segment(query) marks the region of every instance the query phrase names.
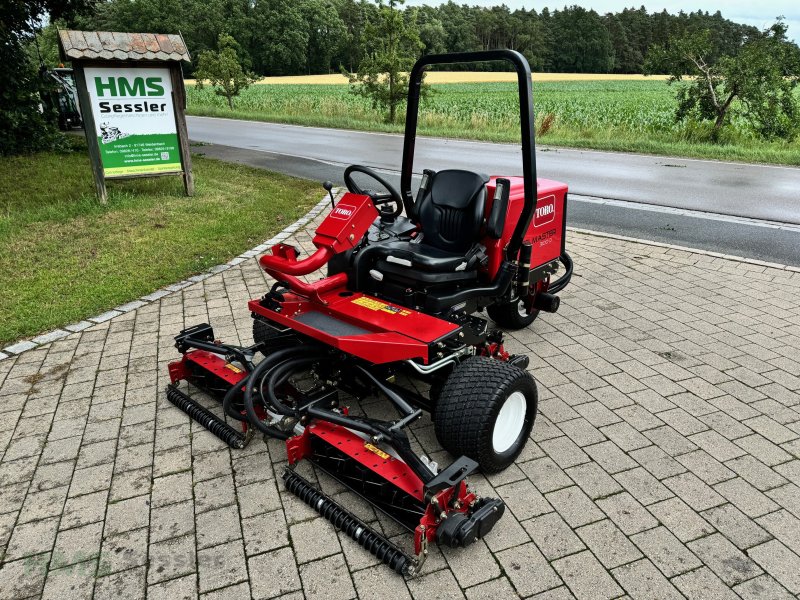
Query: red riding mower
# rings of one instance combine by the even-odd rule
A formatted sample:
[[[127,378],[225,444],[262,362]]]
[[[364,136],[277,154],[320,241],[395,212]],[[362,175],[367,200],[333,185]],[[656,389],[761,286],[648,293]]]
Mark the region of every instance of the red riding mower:
[[[278,244],[258,262],[277,282],[265,296],[248,302],[252,313],[254,346],[241,347],[219,343],[207,323],[186,329],[175,338],[183,359],[170,364],[169,400],[232,447],[241,449],[255,431],[285,440],[289,466],[282,475],[286,488],[400,574],[417,574],[430,542],[464,547],[489,532],[506,508],[500,499],[479,497],[464,480],[474,471],[497,472],[514,462],[529,438],[537,410],[537,389],[525,355],[511,355],[503,348],[503,334],[480,315],[484,308],[496,324],[511,330],[527,327],[540,311],[555,312],[560,304],[556,294],[569,282],[573,264],[564,250],[567,185],[536,178],[531,73],[528,63],[518,52],[504,51],[426,56],[416,63],[410,77],[400,194],[377,173],[363,166],[349,166],[344,175],[348,190],[318,227],[313,242],[317,251],[302,260],[293,246]],[[425,171],[415,198],[411,186],[421,79],[427,65],[498,60],[511,62],[518,73],[523,177],[491,177],[464,170]],[[316,488],[293,468],[302,459],[311,463],[414,533],[414,558]],[[445,468],[414,452],[404,429],[425,412],[430,413],[440,445],[458,459]],[[353,415],[339,400],[340,392],[358,400],[379,393],[397,409],[397,419],[383,420]],[[241,422],[243,435],[178,389],[181,379],[221,399],[226,417]],[[371,177],[387,190],[381,193],[360,188],[353,177],[356,172]],[[430,386],[427,396],[397,382],[411,380]],[[300,278],[326,266],[328,276],[310,283]],[[562,262],[563,276],[550,282]]]

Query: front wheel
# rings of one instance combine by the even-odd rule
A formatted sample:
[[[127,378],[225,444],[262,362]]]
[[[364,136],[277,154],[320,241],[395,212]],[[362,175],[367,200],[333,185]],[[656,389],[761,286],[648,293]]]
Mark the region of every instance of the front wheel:
[[[465,455],[476,461],[485,473],[498,472],[510,466],[522,451],[528,439],[536,417],[538,398],[536,384],[533,378],[528,372],[506,362],[478,355],[466,360],[456,367],[443,386],[435,407],[434,425],[437,438],[444,448],[456,456]]]

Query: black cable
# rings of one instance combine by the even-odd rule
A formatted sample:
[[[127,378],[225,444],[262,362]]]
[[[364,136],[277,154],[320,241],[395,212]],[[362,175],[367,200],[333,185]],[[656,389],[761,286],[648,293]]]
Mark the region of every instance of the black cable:
[[[244,379],[230,388],[225,395],[223,401],[223,408],[226,415],[233,419],[241,422],[248,423],[248,419],[235,409],[233,405],[234,399],[238,396],[244,395],[242,389],[247,383],[252,373],[249,373]]]

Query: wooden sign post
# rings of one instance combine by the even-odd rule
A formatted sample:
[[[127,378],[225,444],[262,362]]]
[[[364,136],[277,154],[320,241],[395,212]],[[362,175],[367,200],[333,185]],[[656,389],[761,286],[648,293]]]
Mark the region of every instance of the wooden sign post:
[[[59,36],[62,59],[72,61],[97,194],[103,204],[107,201],[106,180],[167,175],[182,175],[186,195],[193,196],[194,188],[185,115],[186,99],[181,62],[190,59],[181,35],[61,30]]]

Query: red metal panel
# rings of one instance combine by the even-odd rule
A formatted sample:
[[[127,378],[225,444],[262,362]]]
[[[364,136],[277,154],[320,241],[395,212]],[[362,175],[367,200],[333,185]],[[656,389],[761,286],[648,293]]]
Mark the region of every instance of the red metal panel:
[[[330,247],[337,253],[345,251],[358,244],[377,217],[378,213],[369,196],[346,193],[319,226],[312,241],[316,247]]]
[[[232,386],[238,383],[247,375],[243,370],[231,364],[218,355],[204,350],[194,350],[184,355],[186,360],[194,363],[206,370],[218,376]]]
[[[307,428],[311,435],[314,435],[340,450],[387,481],[391,483],[403,491],[419,500],[423,500],[423,483],[405,462],[392,456],[385,458],[365,448],[366,441],[346,428],[324,421],[316,421]]]
[[[531,268],[535,268],[557,259],[561,252],[565,213],[565,199],[567,191],[567,184],[545,179],[537,179],[538,192],[537,211],[524,239],[532,242],[532,253]],[[481,242],[486,246],[489,257],[487,272],[490,279],[494,277],[502,262],[505,248],[510,240],[524,204],[523,177],[508,177],[511,185],[508,211],[503,233],[500,240],[485,238]],[[487,186],[488,201],[486,208],[486,216],[490,213],[492,200],[494,195],[496,177],[492,177]]]

